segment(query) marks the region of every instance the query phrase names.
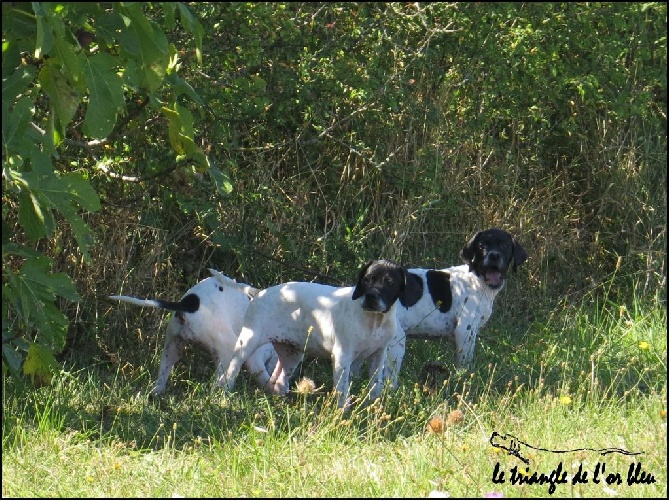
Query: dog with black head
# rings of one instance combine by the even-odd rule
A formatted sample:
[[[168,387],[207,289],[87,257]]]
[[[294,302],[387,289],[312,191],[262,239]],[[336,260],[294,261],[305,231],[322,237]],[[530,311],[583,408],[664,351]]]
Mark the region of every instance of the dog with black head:
[[[409,268],[407,282],[414,282],[421,292],[418,301],[412,305],[397,308],[397,314],[405,336],[397,336],[389,346],[385,377],[397,385],[398,374],[404,357],[406,338],[425,339],[449,338],[456,346],[456,366],[471,367],[478,333],[490,317],[495,299],[504,286],[509,270],[515,271],[527,258],[527,253],[520,243],[507,231],[495,227],[475,234],[463,247],[461,257],[466,264],[442,269]]]
[[[306,354],[332,360],[333,381],[337,394],[339,408],[350,406],[349,391],[352,364],[367,360],[370,376],[369,397],[372,401],[379,396],[382,390],[386,353],[390,340],[404,335],[396,314],[399,302],[405,304],[417,300],[419,290],[412,287],[416,282],[407,283],[407,272],[399,265],[389,260],[369,261],[360,271],[355,286],[339,287],[307,282],[291,282],[271,287],[260,292],[249,305],[232,359],[225,376],[219,379],[218,385],[231,389],[242,364],[262,345],[272,343],[280,359],[270,380],[275,394],[284,395],[289,391],[289,381],[295,370]]]

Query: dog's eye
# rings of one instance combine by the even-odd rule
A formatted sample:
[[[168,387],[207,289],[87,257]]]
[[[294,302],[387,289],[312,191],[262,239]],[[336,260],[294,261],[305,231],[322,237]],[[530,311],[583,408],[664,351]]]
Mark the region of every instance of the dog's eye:
[[[384,285],[388,287],[392,287],[394,285],[394,281],[393,278],[387,276],[387,277],[384,278]]]

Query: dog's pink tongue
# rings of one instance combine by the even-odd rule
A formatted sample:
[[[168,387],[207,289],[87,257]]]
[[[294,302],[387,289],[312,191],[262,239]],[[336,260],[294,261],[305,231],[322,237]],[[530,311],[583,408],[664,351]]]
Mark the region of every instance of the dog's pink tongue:
[[[497,271],[487,271],[486,274],[486,279],[489,284],[494,286],[498,286],[501,282],[502,278],[502,276],[501,272]]]

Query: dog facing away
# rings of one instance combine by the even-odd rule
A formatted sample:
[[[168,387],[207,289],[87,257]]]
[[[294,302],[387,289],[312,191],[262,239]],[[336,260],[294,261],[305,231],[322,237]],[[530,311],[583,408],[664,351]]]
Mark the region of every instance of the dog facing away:
[[[218,381],[218,385],[231,389],[243,362],[261,346],[271,341],[280,359],[269,382],[275,394],[284,396],[289,390],[289,380],[305,355],[332,359],[333,380],[338,397],[338,407],[349,406],[350,366],[357,361],[367,360],[369,364],[370,386],[369,397],[373,400],[381,394],[386,353],[389,342],[399,336],[404,336],[396,314],[397,301],[410,302],[418,292],[406,286],[407,272],[393,261],[369,261],[359,272],[356,285],[351,287],[340,287],[304,282],[291,282],[271,287],[260,292],[249,305],[231,363],[224,377]]]
[[[218,271],[209,269],[213,276],[202,280],[186,292],[179,302],[173,302],[156,299],[140,299],[128,296],[110,295],[110,299],[128,302],[136,305],[161,308],[174,312],[168,324],[158,377],[151,393],[157,395],[164,393],[169,378],[174,366],[182,357],[184,347],[191,343],[200,345],[210,353],[216,365],[216,380],[228,366],[251,298],[258,293],[258,289],[246,284],[236,282]],[[261,388],[265,389],[277,361],[277,354],[269,343],[259,347],[246,361],[245,368],[254,376],[256,381]]]
[[[466,264],[438,270],[414,268],[408,270],[408,281],[415,281],[421,292],[418,301],[409,307],[398,307],[397,316],[407,338],[434,339],[446,337],[454,342],[456,350],[456,366],[471,367],[477,335],[491,315],[494,301],[504,285],[509,269],[516,270],[527,258],[526,250],[506,231],[494,228],[476,233],[462,249],[461,256]],[[385,375],[395,387],[405,351],[405,336],[398,336],[390,343]]]

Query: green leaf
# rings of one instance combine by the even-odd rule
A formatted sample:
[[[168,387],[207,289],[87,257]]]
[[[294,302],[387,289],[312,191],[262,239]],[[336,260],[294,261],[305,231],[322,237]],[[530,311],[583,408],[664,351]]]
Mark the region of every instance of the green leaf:
[[[213,179],[219,193],[224,196],[229,194],[233,191],[233,186],[229,176],[221,171],[221,170],[214,166],[210,166],[209,172]]]
[[[82,300],[78,294],[70,278],[64,273],[53,273],[47,274],[43,267],[23,265],[22,269],[26,282],[30,282],[33,288],[34,296],[46,302],[51,302],[55,300],[55,296],[57,295],[74,302],[78,302]]]
[[[54,126],[59,134],[61,140],[65,136],[66,128],[74,116],[82,99],[82,95],[70,83],[59,67],[53,63],[54,59],[51,58],[45,63],[40,72],[38,79],[43,89],[49,97],[49,101],[52,106],[54,122]],[[60,141],[54,138],[54,144],[58,145]]]
[[[201,97],[197,93],[190,84],[183,79],[176,73],[173,72],[166,76],[165,82],[169,84],[175,93],[175,98],[181,95],[185,95],[189,97],[197,104],[203,107],[205,104]]]
[[[119,10],[126,27],[117,35],[121,48],[131,56],[129,59],[138,59],[139,63],[135,67],[135,76],[140,87],[152,92],[158,89],[162,84],[169,62],[168,42],[164,33],[153,23],[148,20],[140,3],[125,3]]]
[[[84,73],[82,68],[85,57],[80,53],[75,53],[73,45],[63,39],[59,38],[55,40],[54,47],[56,56],[62,64],[64,74],[72,85],[74,87],[83,88]]]
[[[56,294],[72,301],[79,301],[80,299],[69,277],[63,273],[49,274],[48,269],[51,264],[50,260],[44,256],[28,258],[18,272],[9,272],[4,274],[3,300],[12,305],[26,329],[38,331],[40,337],[39,341],[41,345],[46,346],[55,351],[60,351],[65,345],[68,321],[67,317],[55,306]]]
[[[16,348],[16,347],[9,343],[6,343],[4,339],[5,336],[3,331],[3,340],[2,347],[3,361],[6,361],[9,367],[12,372],[17,373],[20,369],[23,358],[20,352]]]
[[[68,194],[70,199],[74,201],[83,208],[92,212],[99,210],[101,206],[99,197],[96,191],[82,173],[78,172],[70,172],[60,177],[60,188]]]
[[[33,249],[20,244],[12,243],[4,243],[2,249],[3,255],[16,255],[28,259],[38,258],[43,255],[37,251]]]
[[[58,368],[58,364],[50,350],[36,343],[33,343],[29,346],[28,351],[23,367],[24,374],[30,376],[33,383],[38,386],[45,384],[49,384],[54,373]]]
[[[38,200],[33,194],[26,190],[21,192],[19,199],[19,222],[26,233],[26,236],[31,240],[36,241],[42,238],[51,236],[51,231],[47,230],[44,213]]]
[[[31,153],[31,171],[23,173],[12,171],[12,179],[31,195],[21,195],[20,214],[20,221],[30,236],[49,236],[53,230],[54,224],[51,213],[52,208],[58,210],[72,226],[81,250],[86,260],[90,258],[88,251],[93,242],[92,232],[78,214],[77,205],[88,211],[97,211],[100,207],[100,201],[98,195],[88,181],[81,173],[75,172],[68,173],[60,177],[55,175],[50,157],[35,147]]]
[[[177,4],[180,14],[181,21],[186,30],[193,34],[194,38],[196,57],[198,64],[202,64],[202,43],[204,32],[204,28],[200,23],[191,13],[186,5],[181,2]]]
[[[28,141],[24,135],[30,121],[33,115],[33,102],[29,97],[25,96],[17,101],[6,120],[3,115],[3,145],[5,153],[24,150],[29,150]]]
[[[33,8],[35,13],[37,24],[37,33],[34,54],[35,59],[40,59],[44,54],[48,54],[52,47],[54,40],[51,26],[48,22],[46,12],[45,12],[41,2],[32,2]]]
[[[92,137],[103,138],[110,134],[115,124],[118,113],[122,110],[124,103],[122,80],[116,73],[115,68],[118,62],[112,55],[101,53],[89,58],[85,67],[85,74],[87,86],[89,90],[89,101],[83,127],[86,134]]]
[[[15,98],[24,92],[32,82],[37,71],[36,67],[23,65],[17,68],[12,73],[10,77],[3,81],[2,88],[3,101],[13,102]]]
[[[165,20],[164,24],[167,29],[171,30],[174,28],[175,20],[175,11],[177,7],[175,2],[163,2],[162,5],[164,12]]]
[[[110,45],[115,45],[117,41],[125,29],[122,16],[115,12],[106,12],[96,17],[96,38]]]

